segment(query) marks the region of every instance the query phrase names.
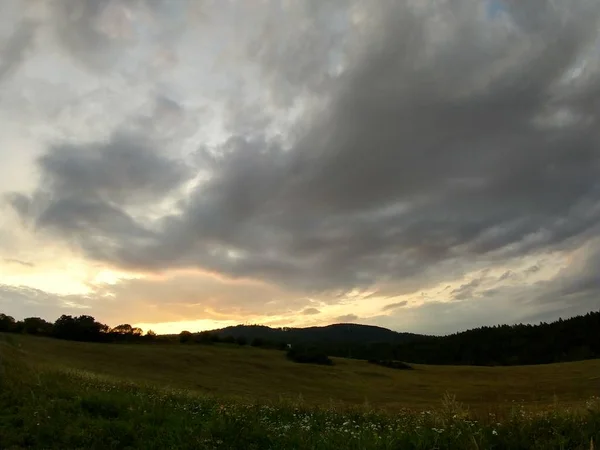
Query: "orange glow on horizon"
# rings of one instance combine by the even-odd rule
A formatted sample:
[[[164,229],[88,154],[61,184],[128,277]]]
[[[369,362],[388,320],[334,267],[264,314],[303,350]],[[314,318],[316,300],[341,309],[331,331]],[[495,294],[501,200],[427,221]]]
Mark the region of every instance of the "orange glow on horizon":
[[[199,320],[156,323],[139,323],[132,325],[141,328],[146,332],[151,330],[160,335],[169,334],[178,334],[183,331],[197,332],[206,331],[232,326],[238,325],[239,321],[229,320],[222,320],[200,319]]]

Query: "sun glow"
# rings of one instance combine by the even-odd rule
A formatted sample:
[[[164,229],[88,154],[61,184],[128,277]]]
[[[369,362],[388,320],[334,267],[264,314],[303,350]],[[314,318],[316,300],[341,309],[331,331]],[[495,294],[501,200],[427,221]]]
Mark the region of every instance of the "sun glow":
[[[197,332],[217,329],[237,325],[241,322],[233,320],[220,320],[201,319],[197,320],[156,323],[138,323],[133,326],[141,328],[145,331],[151,330],[159,334],[179,334],[180,332],[185,330],[193,332]]]

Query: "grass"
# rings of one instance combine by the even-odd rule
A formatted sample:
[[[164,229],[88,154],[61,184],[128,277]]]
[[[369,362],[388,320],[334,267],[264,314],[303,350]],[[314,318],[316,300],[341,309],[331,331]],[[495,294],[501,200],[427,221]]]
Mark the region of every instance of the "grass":
[[[282,352],[228,346],[136,345],[86,344],[31,337],[0,335],[0,448],[145,448],[319,449],[342,448],[370,449],[439,448],[481,449],[591,449],[592,441],[600,442],[600,399],[592,397],[599,389],[600,361],[528,367],[492,368],[416,366],[415,371],[396,371],[359,361],[336,359],[333,367],[301,365],[287,361]]]

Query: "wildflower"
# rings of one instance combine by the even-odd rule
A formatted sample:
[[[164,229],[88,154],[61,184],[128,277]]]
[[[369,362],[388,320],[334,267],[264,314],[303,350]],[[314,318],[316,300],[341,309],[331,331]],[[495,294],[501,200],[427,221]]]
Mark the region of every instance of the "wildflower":
[[[497,431],[494,429],[493,431],[492,429],[492,434],[496,436],[497,435],[498,435]]]

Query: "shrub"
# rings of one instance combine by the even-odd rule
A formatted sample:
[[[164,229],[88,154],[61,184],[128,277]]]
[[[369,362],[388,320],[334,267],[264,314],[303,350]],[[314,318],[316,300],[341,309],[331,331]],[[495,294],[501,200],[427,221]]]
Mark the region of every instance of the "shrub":
[[[241,346],[243,346],[247,345],[247,339],[243,336],[238,336],[236,339],[236,343]]]
[[[333,362],[326,354],[315,349],[311,349],[291,348],[286,353],[287,358],[295,362],[300,363],[305,363],[325,365],[333,365]]]

